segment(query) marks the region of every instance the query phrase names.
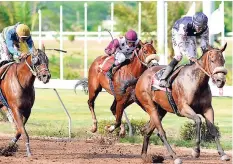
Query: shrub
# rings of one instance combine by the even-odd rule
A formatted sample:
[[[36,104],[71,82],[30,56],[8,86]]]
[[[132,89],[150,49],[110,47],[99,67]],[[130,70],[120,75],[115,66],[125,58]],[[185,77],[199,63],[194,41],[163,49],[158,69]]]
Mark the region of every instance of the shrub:
[[[131,119],[130,122],[132,127],[133,135],[141,135],[141,129],[146,125],[147,121],[143,120],[137,120]],[[105,126],[108,125],[112,125],[114,122],[114,120],[102,120],[98,122],[98,131],[100,134],[107,135],[108,137],[109,133],[105,130]],[[126,132],[127,137],[129,134],[129,128],[127,123],[125,122],[123,122],[125,126]],[[113,133],[113,135],[119,135],[120,129],[121,128],[117,128]]]
[[[196,127],[194,123],[190,122],[187,122],[181,127],[180,134],[181,139],[188,141],[186,140],[192,140],[196,138]],[[201,140],[202,140],[206,142],[210,142],[214,141],[214,137],[211,135],[207,129],[207,127],[205,123],[202,123],[201,128]],[[219,127],[215,125],[216,129],[217,128],[219,134],[219,138],[220,136]]]
[[[68,40],[72,42],[73,41],[75,40],[75,36],[73,35],[69,35],[68,38]]]

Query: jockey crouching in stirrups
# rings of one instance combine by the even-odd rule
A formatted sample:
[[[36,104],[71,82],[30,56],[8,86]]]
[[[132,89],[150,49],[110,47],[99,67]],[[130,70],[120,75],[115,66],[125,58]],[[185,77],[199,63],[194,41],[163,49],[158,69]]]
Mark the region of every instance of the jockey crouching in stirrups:
[[[14,60],[18,60],[29,53],[29,52],[33,52],[34,48],[34,44],[31,37],[30,32],[30,30],[28,26],[24,24],[17,23],[17,24],[13,26],[5,27],[0,35],[0,66],[4,65],[4,64]],[[13,123],[13,119],[10,113],[6,110],[5,111],[9,121]]]
[[[183,56],[187,56],[190,61],[194,62],[197,60],[196,43],[196,37],[199,36],[201,37],[201,46],[202,50],[208,49],[207,48],[209,44],[209,36],[208,19],[206,15],[201,12],[200,12],[198,13],[197,13],[192,17],[187,16],[177,20],[173,26],[172,31],[172,42],[175,55],[173,59],[166,68],[161,78],[161,80],[159,86],[162,87],[170,87],[168,83],[167,84],[167,79],[172,72],[176,65],[181,61]]]
[[[30,34],[30,30],[28,26],[24,24],[18,23],[17,24],[13,26],[5,27],[0,35],[0,62],[2,63],[6,62],[11,61],[14,59],[18,60],[19,59],[26,55],[26,54],[30,52],[32,53],[34,49],[34,44]]]
[[[129,62],[132,57],[133,51],[137,48],[138,44],[140,41],[137,36],[137,34],[134,30],[130,30],[124,35],[126,36],[121,37],[110,42],[110,43],[106,49],[105,48],[105,53],[109,55],[110,55],[114,54],[115,60],[114,64],[113,64],[109,70],[106,75],[107,75],[111,80],[115,71],[113,73],[113,69],[115,66],[117,70],[118,69],[126,63],[127,63],[127,59]]]

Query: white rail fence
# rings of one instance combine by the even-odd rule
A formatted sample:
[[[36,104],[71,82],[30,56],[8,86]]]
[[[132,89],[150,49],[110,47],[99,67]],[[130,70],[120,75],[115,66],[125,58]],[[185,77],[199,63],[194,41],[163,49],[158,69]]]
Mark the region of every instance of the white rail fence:
[[[75,84],[79,81],[77,80],[67,80],[51,79],[48,84],[44,84],[36,79],[34,86],[39,89],[53,89],[55,92],[67,116],[68,122],[68,130],[69,138],[71,138],[71,127],[72,123],[71,121],[71,117],[57,90],[58,89],[74,89]],[[220,90],[215,86],[211,84],[210,85],[210,86],[212,93],[213,96],[223,96],[232,97],[233,95],[233,87],[231,86],[224,86],[222,90]],[[124,115],[126,120],[129,127],[129,136],[131,136],[133,135],[132,131],[132,127],[130,122],[125,111],[124,110]],[[82,90],[82,86],[78,86],[77,88],[78,90]],[[222,92],[221,93],[221,94],[218,93]]]

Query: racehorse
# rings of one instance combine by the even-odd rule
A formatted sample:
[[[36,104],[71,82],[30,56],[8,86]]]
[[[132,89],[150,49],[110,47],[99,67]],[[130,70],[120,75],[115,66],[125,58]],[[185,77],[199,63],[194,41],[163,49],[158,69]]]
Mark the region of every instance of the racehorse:
[[[197,114],[202,115],[205,119],[208,129],[215,140],[218,152],[222,160],[230,160],[228,156],[224,152],[220,144],[218,137],[218,132],[214,124],[214,111],[212,105],[212,96],[209,84],[208,83],[211,78],[218,88],[222,88],[225,84],[227,71],[224,65],[225,61],[222,53],[228,44],[225,44],[223,48],[219,49],[209,46],[207,51],[193,64],[187,65],[182,68],[175,71],[174,79],[171,82],[171,93],[177,108],[178,112],[182,117],[186,117],[193,120],[196,126],[196,143],[191,155],[197,159],[200,155],[200,138],[201,118]],[[160,89],[155,91],[151,89],[153,79],[156,73],[161,70],[164,66],[155,66],[150,69],[146,70],[139,79],[135,88],[135,93],[140,105],[150,116],[150,120],[143,130],[144,138],[142,149],[142,157],[146,157],[150,137],[155,128],[158,130],[158,135],[167,149],[171,157],[176,158],[176,155],[167,141],[165,132],[162,126],[161,121],[167,112],[175,113],[166,96],[166,92]]]
[[[0,108],[7,108],[11,115],[16,126],[16,135],[6,148],[4,148],[1,152],[3,155],[14,146],[22,134],[23,135],[23,139],[26,145],[27,155],[28,157],[31,156],[29,141],[29,137],[27,132],[25,128],[25,125],[30,115],[32,106],[33,106],[35,98],[34,82],[36,77],[45,84],[49,81],[51,76],[50,72],[48,68],[49,60],[45,53],[44,46],[42,51],[41,49],[34,50],[33,54],[28,54],[20,59],[20,63],[14,63],[10,65],[7,64],[2,66],[0,69],[1,73],[5,72],[6,73],[1,81],[0,87],[3,95],[6,101],[5,103],[1,100],[0,104]]]
[[[101,56],[97,57],[91,65],[89,70],[88,79],[88,86],[89,94],[88,105],[92,115],[93,125],[91,130],[93,133],[97,131],[97,120],[94,109],[94,103],[96,98],[103,88],[110,94],[114,95],[114,102],[112,103],[111,110],[116,119],[115,125],[107,128],[108,131],[111,132],[118,127],[121,126],[120,136],[125,134],[125,130],[123,124],[121,125],[121,118],[122,118],[123,110],[128,106],[134,102],[134,94],[132,94],[133,89],[135,86],[136,82],[140,76],[147,68],[149,63],[154,59],[158,61],[159,60],[155,50],[152,43],[140,43],[141,48],[138,52],[134,50],[134,56],[129,64],[121,67],[114,75],[112,83],[112,90],[111,87],[111,82],[106,76],[100,69],[99,66],[104,60],[107,56]],[[79,85],[87,83],[87,79],[85,79],[78,82],[75,86],[75,89]]]

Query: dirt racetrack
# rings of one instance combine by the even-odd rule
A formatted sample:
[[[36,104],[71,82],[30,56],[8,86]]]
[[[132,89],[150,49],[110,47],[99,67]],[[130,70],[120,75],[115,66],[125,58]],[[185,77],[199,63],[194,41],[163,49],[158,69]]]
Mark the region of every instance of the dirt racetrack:
[[[63,164],[73,163],[71,164],[84,163],[113,164],[117,163],[126,164],[144,163],[143,162],[140,155],[141,149],[141,144],[125,144],[113,143],[112,141],[108,140],[101,139],[97,140],[77,140],[67,141],[59,139],[53,139],[31,138],[31,148],[33,156],[30,158],[26,157],[26,150],[23,141],[19,139],[19,149],[14,156],[5,157],[0,155],[0,164],[7,163],[16,164],[32,163],[41,164],[39,163],[50,164],[58,164],[65,163]],[[174,149],[178,156],[182,159],[184,164],[187,163],[193,164],[194,163],[218,164],[221,163],[232,163],[232,151],[225,152],[230,155],[231,161],[225,162],[220,161],[219,155],[218,155],[216,150],[206,150],[201,149],[201,155],[199,159],[195,159],[191,157],[191,148],[181,148],[172,146]],[[148,151],[149,154],[153,154],[160,155],[165,157],[164,163],[173,163],[173,161],[167,156],[167,152],[163,146],[150,145]],[[0,147],[5,146],[10,141],[9,137],[0,137]]]

